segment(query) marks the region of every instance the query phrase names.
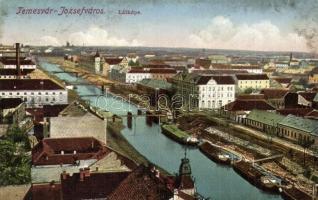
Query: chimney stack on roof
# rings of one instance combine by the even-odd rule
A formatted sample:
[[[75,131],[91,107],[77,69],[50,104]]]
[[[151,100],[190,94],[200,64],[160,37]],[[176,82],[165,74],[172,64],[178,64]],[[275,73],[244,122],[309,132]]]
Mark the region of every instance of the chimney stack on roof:
[[[21,75],[20,62],[20,43],[16,43],[16,63],[17,75],[17,79],[20,79]]]
[[[84,180],[84,171],[81,167],[80,172],[80,181],[83,182]]]

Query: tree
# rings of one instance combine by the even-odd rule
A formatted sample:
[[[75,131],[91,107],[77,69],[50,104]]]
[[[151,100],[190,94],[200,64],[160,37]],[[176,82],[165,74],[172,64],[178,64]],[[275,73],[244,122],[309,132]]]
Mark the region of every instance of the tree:
[[[31,180],[31,158],[27,152],[31,149],[28,137],[23,131],[16,126],[13,126],[8,129],[6,136],[0,140],[0,185],[13,185],[29,183]]]
[[[253,88],[248,88],[244,90],[244,94],[251,94],[253,92]]]

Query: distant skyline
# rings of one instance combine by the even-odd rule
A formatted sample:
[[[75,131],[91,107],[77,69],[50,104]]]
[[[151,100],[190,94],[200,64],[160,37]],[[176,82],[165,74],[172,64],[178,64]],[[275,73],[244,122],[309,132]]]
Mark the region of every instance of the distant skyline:
[[[12,0],[8,1],[0,0],[1,11],[0,28],[1,34],[0,42],[4,44],[12,44],[16,42],[33,45],[51,45],[58,46],[65,45],[66,40],[75,45],[100,46],[136,46],[159,47],[176,47],[199,48],[267,51],[302,51],[307,52],[316,51],[318,42],[317,29],[317,15],[318,1],[314,0],[297,1],[293,0],[269,0],[265,2],[254,0],[220,0],[202,1],[192,0],[158,1],[98,0],[87,1],[81,0]],[[104,14],[60,15],[61,7],[81,9],[87,9],[92,7],[96,9],[103,9]],[[38,8],[42,9],[47,8],[58,11],[50,14],[21,14],[21,8],[30,9]],[[118,14],[118,11],[134,10],[141,13],[136,15]]]

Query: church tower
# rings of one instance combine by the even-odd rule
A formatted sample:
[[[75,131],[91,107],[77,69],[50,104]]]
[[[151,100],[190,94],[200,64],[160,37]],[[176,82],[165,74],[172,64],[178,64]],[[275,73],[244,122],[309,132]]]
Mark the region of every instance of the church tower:
[[[179,190],[189,195],[193,195],[192,196],[196,193],[194,180],[192,178],[192,174],[191,170],[190,161],[187,157],[185,151],[185,157],[181,159],[181,163],[179,169],[179,173],[177,179],[177,185]]]
[[[96,74],[100,74],[101,68],[101,58],[98,50],[97,50],[95,55],[94,58],[95,72]]]

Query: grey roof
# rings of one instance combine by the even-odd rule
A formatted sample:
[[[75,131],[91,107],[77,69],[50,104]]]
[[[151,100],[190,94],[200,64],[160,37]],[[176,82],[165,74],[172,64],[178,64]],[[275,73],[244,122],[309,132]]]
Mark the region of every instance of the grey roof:
[[[252,110],[248,116],[247,118],[251,120],[261,122],[267,125],[273,126],[277,126],[278,123],[282,121],[285,117],[285,116],[276,113],[270,112],[268,112],[260,110]]]
[[[283,119],[279,124],[290,127],[296,129],[313,134],[317,135],[318,133],[318,121],[295,116],[293,115],[289,115]]]

